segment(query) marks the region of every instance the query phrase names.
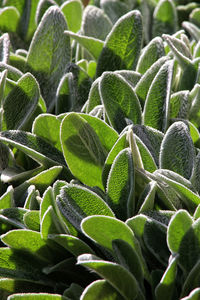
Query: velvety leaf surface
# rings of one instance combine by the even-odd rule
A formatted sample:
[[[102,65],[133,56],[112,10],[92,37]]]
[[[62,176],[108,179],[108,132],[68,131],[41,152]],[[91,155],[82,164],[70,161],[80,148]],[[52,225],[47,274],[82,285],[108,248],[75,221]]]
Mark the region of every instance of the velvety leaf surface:
[[[43,17],[42,20],[35,33],[30,46],[27,58],[27,69],[35,76],[38,81],[40,85],[42,96],[44,97],[48,110],[52,110],[55,103],[55,95],[58,84],[66,69],[66,65],[70,60],[70,41],[68,36],[64,35],[64,30],[67,30],[67,25],[64,16],[58,7],[52,5],[48,10]]]
[[[17,84],[7,96],[4,101],[3,106],[4,113],[3,114],[3,123],[2,130],[19,129],[25,127],[30,118],[37,106],[40,94],[38,84],[34,77],[30,73],[26,73],[25,75],[21,77]]]
[[[121,296],[115,288],[106,280],[97,280],[93,282],[88,286],[87,286],[81,296],[80,300],[92,300],[96,297],[99,298],[103,300],[121,300]]]
[[[84,183],[93,186],[97,185],[101,188],[102,187],[101,178],[102,169],[107,153],[106,149],[102,145],[97,134],[87,121],[77,114],[71,113],[66,116],[62,122],[61,129],[61,142],[64,154],[65,159],[70,169],[74,176],[75,176]],[[88,170],[86,175],[85,170]]]
[[[18,229],[20,230],[12,230],[1,236],[1,240],[8,246],[13,249],[18,250],[25,250],[35,254],[38,257],[43,260],[48,261],[50,260],[52,256],[48,247],[45,242],[42,238],[39,232],[28,230]]]
[[[194,166],[195,157],[194,146],[192,140],[188,131],[188,128],[186,124],[180,121],[176,122],[170,126],[165,135],[161,145],[160,158],[160,167],[164,169],[169,169],[181,175],[187,179],[189,179],[192,174]]]
[[[10,7],[6,7],[1,9],[0,14],[0,30],[3,32],[16,32],[19,23],[19,19],[20,17],[19,12],[15,7],[11,6]]]
[[[168,128],[169,110],[169,105],[171,89],[172,75],[172,71],[173,65],[171,61],[164,64],[160,69],[154,79],[151,85],[145,102],[143,119],[144,121],[144,125],[149,126],[164,132]]]
[[[9,298],[7,299],[14,300],[20,299],[29,300],[35,299],[42,300],[69,300],[69,298],[67,298],[61,295],[55,294],[39,293],[32,293],[28,294],[16,294],[9,296]]]
[[[122,17],[116,22],[111,31],[108,35],[105,41],[104,47],[98,61],[97,70],[97,76],[99,76],[105,71],[110,71],[126,69],[134,70],[136,66],[139,56],[141,48],[142,40],[142,25],[141,14],[136,10],[128,13]]]
[[[112,241],[116,239],[120,239],[125,241],[131,245],[134,249],[139,245],[136,245],[137,241],[135,239],[134,241],[134,236],[132,232],[128,226],[121,221],[117,219],[111,217],[105,216],[92,216],[84,219],[81,224],[82,231],[89,237],[97,242],[101,245],[112,251]]]
[[[140,56],[137,66],[136,71],[142,74],[143,74],[160,58],[165,55],[164,49],[164,45],[162,39],[159,37],[155,37],[143,50],[143,51]]]
[[[141,109],[139,101],[134,91],[130,85],[120,76],[116,74],[109,72],[104,73],[100,82],[100,93],[102,101],[105,107],[106,113],[110,122],[115,129],[119,132],[121,132],[127,124],[127,120],[129,120],[135,124],[141,124]]]
[[[46,140],[56,148],[60,151],[62,151],[62,149],[60,141],[60,130],[61,120],[55,116],[50,114],[40,114],[34,121],[32,129],[32,133],[36,134],[35,135],[40,137]]]
[[[59,198],[62,203],[59,207],[62,213],[66,218],[73,226],[79,230],[81,221],[86,217],[92,215],[104,215],[114,217],[114,215],[112,211],[106,203],[95,193],[84,187],[70,184],[62,188],[60,194],[60,198]]]
[[[81,27],[81,23],[83,10],[83,6],[81,1],[79,0],[71,0],[73,1],[64,2],[61,7],[61,11],[62,11],[66,19],[67,23],[67,25],[70,31],[75,32],[79,31]]]
[[[82,265],[94,271],[109,282],[125,299],[136,299],[138,292],[138,285],[134,276],[121,266],[117,264],[112,262],[104,261],[95,256],[93,256],[89,254],[84,254],[78,257],[78,264]],[[120,279],[123,278],[123,280]]]
[[[108,17],[104,12],[103,10],[97,7],[91,5],[87,5],[87,6],[84,10],[81,29],[84,35],[87,36],[93,37],[104,41],[107,35],[110,31],[112,27],[112,24]]]
[[[77,33],[76,34],[70,31],[66,31],[64,32],[66,36],[69,36],[76,40],[79,44],[85,48],[93,58],[97,61],[103,48],[104,42],[96,38],[88,36],[82,35],[81,35]]]
[[[133,215],[135,203],[134,198],[134,184],[135,186],[134,178],[135,174],[134,173],[134,166],[133,162],[132,153],[130,149],[126,148],[119,153],[115,159],[112,165],[108,178],[106,191],[108,196],[107,201],[108,204],[115,213],[117,218],[124,220]]]
[[[172,34],[176,32],[178,23],[178,18],[176,8],[173,2],[168,0],[160,0],[154,11],[153,18],[153,27],[152,29],[153,33],[153,37],[162,35],[163,33],[167,33]]]
[[[12,131],[7,131],[1,132],[0,136],[0,140],[6,142],[15,147],[34,159],[38,162],[47,166],[51,166],[57,164],[66,165],[63,157],[62,153],[57,150],[56,148],[52,147],[49,143],[33,134],[18,130],[19,131],[14,131],[10,130]]]

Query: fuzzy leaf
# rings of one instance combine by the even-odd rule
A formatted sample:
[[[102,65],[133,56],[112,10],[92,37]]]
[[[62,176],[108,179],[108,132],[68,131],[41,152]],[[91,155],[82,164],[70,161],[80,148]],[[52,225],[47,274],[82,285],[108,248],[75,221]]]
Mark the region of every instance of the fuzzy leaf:
[[[144,48],[142,53],[140,56],[137,66],[137,72],[142,73],[140,74],[145,74],[146,71],[160,58],[165,55],[164,49],[164,45],[162,40],[160,37],[156,37]]]
[[[129,244],[130,244],[137,252],[138,248],[137,240],[135,239],[133,234],[129,227],[126,224],[119,220],[108,216],[91,216],[84,219],[81,224],[82,231],[90,238],[95,241],[109,250],[113,252],[112,243],[113,240],[120,239],[125,241]]]
[[[120,70],[124,69],[133,70],[136,66],[139,56],[141,48],[142,42],[142,21],[140,12],[135,10],[130,12],[123,16],[116,22],[111,31],[108,35],[105,41],[104,47],[99,58],[97,68],[97,77],[101,75],[105,71],[109,71]]]
[[[115,129],[119,132],[121,132],[127,124],[126,118],[135,124],[141,124],[141,107],[138,99],[134,91],[130,85],[120,76],[116,74],[109,72],[104,73],[100,82],[100,95],[105,107],[106,113],[110,122]]]
[[[167,239],[168,246],[171,252],[174,253],[178,253],[181,245],[182,240],[185,235],[191,227],[192,225],[192,219],[188,213],[189,212],[187,212],[183,210],[179,210],[172,218],[168,226]]]
[[[89,253],[94,254],[93,250],[83,241],[80,239],[71,235],[61,234],[52,234],[48,236],[48,238],[54,241],[61,246],[67,250],[73,255],[77,257],[78,256],[85,253]]]
[[[17,84],[7,96],[4,101],[3,106],[4,113],[3,114],[3,130],[18,129],[24,128],[32,115],[37,106],[40,94],[38,84],[35,79],[30,73],[27,73],[21,77]]]
[[[91,5],[87,5],[85,9],[83,15],[81,32],[82,30],[83,34],[83,35],[93,37],[104,41],[107,35],[110,31],[112,27],[112,24],[110,20],[106,14],[99,8],[95,6]]]
[[[60,130],[61,120],[55,116],[50,114],[40,114],[34,121],[32,129],[32,133],[46,140],[47,141],[60,151],[62,151],[62,149],[60,141]]]
[[[112,211],[106,203],[95,193],[84,187],[76,185],[69,184],[62,188],[60,194],[59,200],[58,205],[61,212],[64,216],[76,229],[80,230],[80,224],[83,219],[88,216],[95,215],[105,215],[109,216],[114,217],[114,215]],[[59,202],[63,202],[61,206]]]
[[[38,81],[40,85],[42,95],[45,100],[47,107],[49,111],[54,107],[55,101],[56,90],[60,80],[64,74],[66,70],[66,66],[70,59],[71,54],[70,45],[70,40],[68,36],[64,35],[64,30],[67,30],[67,25],[64,16],[58,7],[52,5],[48,10],[43,17],[35,33],[30,46],[27,58],[27,69],[35,76]]]
[[[121,294],[123,298],[127,300],[132,299],[136,299],[138,292],[138,285],[136,280],[134,276],[121,266],[117,264],[112,262],[104,261],[97,257],[89,254],[84,254],[78,257],[78,264],[79,264],[88,268],[94,271],[103,278],[104,278]],[[123,277],[123,281],[121,280]]]
[[[42,293],[31,293],[25,294],[27,293],[23,293],[19,294],[15,294],[8,297],[9,300],[19,300],[17,299],[31,300],[35,299],[42,300],[69,300],[69,298],[67,298],[61,295],[56,294]]]
[[[134,205],[134,176],[135,176],[134,172],[134,168],[131,150],[128,147],[119,153],[115,159],[113,163],[108,177],[107,186],[107,200],[108,204],[115,213],[117,218],[124,220],[133,215],[135,203]]]
[[[121,151],[129,146],[129,144],[127,138],[127,133],[125,132],[124,134],[120,135],[120,136],[116,142],[113,146],[108,155],[105,162],[103,169],[102,175],[102,179],[104,186],[105,188],[107,184],[107,179],[112,165],[114,160],[119,153]]]
[[[9,58],[10,46],[10,41],[8,33],[6,33],[2,35],[0,39],[0,61],[4,63],[8,63]]]
[[[195,159],[195,151],[193,143],[188,131],[188,128],[186,124],[180,121],[176,122],[170,126],[165,135],[161,145],[160,160],[160,167],[163,169],[168,169],[178,173],[187,179],[191,177],[193,171]]]
[[[0,14],[0,30],[3,32],[17,32],[17,29],[19,22],[20,17],[19,12],[14,6],[9,6],[11,7],[6,7],[1,9]]]
[[[92,300],[96,298],[101,298],[101,300],[110,300],[114,299],[117,300],[121,300],[121,296],[113,286],[106,280],[96,280],[86,287],[84,291],[81,296],[80,300]]]
[[[80,180],[84,183],[94,187],[96,185],[102,188],[101,178],[102,168],[107,154],[110,149],[106,149],[104,141],[103,146],[98,135],[104,130],[104,139],[108,140],[108,133],[111,132],[106,124],[102,121],[94,117],[88,116],[94,121],[91,121],[95,124],[91,126],[82,116],[75,113],[69,113],[63,120],[61,126],[61,142],[65,158],[68,165],[72,173]],[[92,129],[96,127],[96,130]],[[108,141],[106,144],[108,145]],[[113,137],[114,140],[114,134]]]
[[[1,237],[2,242],[11,248],[17,250],[25,250],[33,254],[41,259],[45,261],[49,261],[51,259],[52,255],[48,247],[45,242],[42,238],[39,232],[34,231],[30,230],[18,229],[19,230],[14,230],[10,231],[3,235]]]
[[[169,105],[171,89],[172,76],[173,70],[173,66],[171,61],[164,64],[158,72],[153,81],[151,85],[145,102],[144,111],[144,125],[150,126],[161,131],[166,131],[168,126],[169,112]]]
[[[159,284],[156,288],[155,292],[156,296],[156,300],[157,299],[163,298],[161,299],[166,300],[172,299],[173,294],[174,290],[176,277],[177,267],[178,256],[173,257],[175,258],[171,258],[171,261],[170,261],[166,270],[163,275]]]
[[[135,90],[136,93],[139,99],[142,106],[143,107],[145,103],[147,95],[149,91],[149,89],[154,79],[158,72],[166,61],[169,59],[167,56],[163,56],[150,67],[141,78],[137,84]]]
[[[153,16],[153,25],[152,29],[153,33],[153,37],[159,36],[163,33],[167,33],[172,34],[176,32],[177,30],[178,20],[176,8],[172,0],[161,0],[157,5],[154,11]]]
[[[61,165],[66,166],[62,153],[48,143],[44,140],[37,136],[33,134],[25,132],[18,130],[19,131],[9,130],[11,131],[7,131],[1,132],[0,136],[0,140],[4,142],[6,142],[20,150],[41,164],[48,167],[54,165]]]
[[[90,37],[78,34],[79,33],[74,33],[70,31],[66,31],[64,32],[66,36],[69,36],[76,40],[79,44],[85,48],[93,58],[97,61],[100,55],[103,48],[104,42],[96,38],[92,37]]]
[[[64,2],[60,8],[64,15],[66,19],[69,30],[73,32],[76,32],[80,30],[82,17],[83,7],[82,2],[79,0],[70,0],[72,1]]]

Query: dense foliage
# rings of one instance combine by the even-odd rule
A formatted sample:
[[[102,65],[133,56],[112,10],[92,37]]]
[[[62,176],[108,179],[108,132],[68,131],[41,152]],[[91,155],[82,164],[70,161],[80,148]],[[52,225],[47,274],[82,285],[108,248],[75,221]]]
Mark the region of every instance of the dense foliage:
[[[200,299],[200,77],[200,3],[181,0],[92,0],[88,3],[77,0],[5,0],[0,2],[0,210],[0,298],[12,300],[23,299],[54,300],[146,300],[195,300]]]

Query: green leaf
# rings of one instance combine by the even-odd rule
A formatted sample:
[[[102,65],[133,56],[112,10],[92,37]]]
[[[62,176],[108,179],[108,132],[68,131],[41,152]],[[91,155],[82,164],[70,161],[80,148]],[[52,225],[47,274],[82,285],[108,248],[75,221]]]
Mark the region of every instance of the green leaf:
[[[195,289],[190,293],[188,297],[185,297],[180,300],[198,300],[200,296],[200,288],[197,288]]]
[[[150,126],[154,128],[164,132],[168,128],[169,110],[169,105],[171,89],[172,76],[173,72],[173,65],[172,60],[164,64],[160,69],[154,79],[150,87],[145,103],[143,115],[144,121],[144,125]]]
[[[63,120],[61,126],[61,142],[65,159],[73,175],[84,183],[91,186],[95,186],[96,185],[102,188],[101,177],[102,169],[107,153],[94,129],[90,125],[83,117],[75,113],[69,113]],[[95,118],[94,121],[99,119]]]
[[[137,146],[139,151],[142,162],[143,168],[148,171],[152,173],[153,172],[157,169],[157,167],[154,159],[153,156],[147,147],[141,140],[137,135],[134,135],[136,143]]]
[[[107,35],[110,31],[112,28],[112,24],[110,20],[107,15],[103,12],[103,10],[95,6],[91,5],[87,5],[85,9],[84,10],[81,30],[83,34],[83,35],[93,37],[104,41]]]
[[[74,33],[70,31],[66,31],[64,32],[66,36],[69,36],[76,40],[79,44],[85,48],[93,58],[97,61],[100,55],[103,48],[104,42],[96,38],[92,37],[90,37],[78,34],[79,33]]]
[[[0,14],[0,30],[3,32],[17,32],[17,29],[19,22],[20,17],[19,12],[14,6],[9,6],[11,7],[6,7],[1,9]]]
[[[10,45],[10,41],[8,33],[3,34],[0,38],[0,61],[6,64],[7,63],[8,63],[10,51],[9,52]]]
[[[121,295],[125,299],[129,300],[130,299],[136,299],[138,292],[138,285],[136,280],[134,276],[124,268],[121,266],[117,264],[112,262],[104,261],[97,257],[89,254],[84,254],[78,257],[78,264],[79,264],[88,268],[94,271],[103,278],[105,278]]]
[[[69,37],[63,34],[64,30],[67,30],[67,25],[64,16],[58,7],[52,5],[48,10],[43,17],[42,20],[35,33],[30,46],[27,58],[27,69],[35,76],[38,81],[40,85],[42,95],[45,100],[47,107],[48,111],[52,110],[55,102],[56,89],[58,85],[60,80],[65,72],[67,63],[70,61],[71,52],[70,47],[70,41]]]
[[[22,293],[26,291],[27,292],[33,292],[37,291],[38,293],[46,291],[47,288],[45,284],[38,283],[29,281],[29,280],[24,279],[8,278],[1,278],[0,281],[0,297],[3,299],[8,299],[7,297],[15,293]]]
[[[14,198],[13,196],[14,190],[12,186],[10,186],[6,189],[8,190],[0,197],[0,209],[4,209],[13,207],[14,205]]]
[[[91,216],[86,218],[82,221],[81,226],[83,233],[91,239],[95,241],[112,252],[113,252],[112,243],[113,240],[120,239],[125,241],[133,247],[133,249],[138,250],[138,246],[137,241],[134,236],[131,230],[126,224],[119,220],[108,216]]]
[[[106,113],[108,117],[109,121],[115,129],[119,132],[121,132],[127,124],[127,120],[129,120],[135,124],[141,124],[141,107],[138,99],[134,91],[130,85],[120,76],[116,74],[109,72],[104,73],[100,82],[100,95],[105,107]]]
[[[3,235],[1,237],[2,242],[11,248],[17,250],[25,250],[33,254],[37,257],[43,260],[48,262],[52,257],[50,250],[46,244],[46,243],[42,238],[40,233],[35,231],[30,230],[18,229],[19,230],[14,230],[10,231]]]
[[[54,282],[47,277],[47,276],[43,274],[41,270],[45,266],[46,262],[39,261],[36,257],[25,252],[23,252],[19,253],[19,252],[12,249],[8,248],[1,247],[0,252],[0,259],[1,277],[10,278],[22,279],[25,280],[30,283],[31,282],[35,282],[44,285],[49,286],[53,286]]]
[[[87,113],[89,113],[97,106],[101,104],[101,101],[99,89],[100,78],[97,78],[93,83],[90,90],[88,98],[88,102],[86,110]]]
[[[9,300],[19,300],[17,299],[31,300],[35,299],[42,300],[69,300],[69,298],[67,298],[61,295],[56,294],[42,293],[33,293],[25,294],[27,293],[23,293],[19,294],[15,294],[8,297]]]
[[[115,71],[113,72],[123,77],[126,81],[128,83],[129,83],[134,89],[136,85],[141,78],[141,74],[135,71],[127,70],[117,70],[119,71]]]
[[[64,15],[66,19],[69,30],[73,32],[76,32],[80,30],[82,17],[83,7],[82,2],[79,0],[70,0],[72,1],[64,2],[60,8]]]
[[[23,56],[18,55],[13,53],[10,53],[9,60],[9,64],[14,67],[18,69],[22,72],[24,73],[25,72],[26,62],[26,58]]]
[[[126,132],[119,136],[119,137],[108,154],[103,168],[102,175],[102,179],[104,187],[106,188],[108,176],[112,165],[114,160],[119,153],[121,151],[129,146],[129,144],[127,138],[127,134]]]
[[[94,254],[93,250],[83,241],[80,239],[71,235],[61,234],[51,234],[47,237],[52,240],[67,250],[73,255],[77,257],[78,256],[85,253],[89,253]]]
[[[61,165],[66,166],[62,153],[41,138],[36,136],[36,135],[18,130],[19,131],[9,130],[11,131],[7,131],[1,132],[0,136],[0,140],[4,142],[8,143],[13,146],[20,150],[35,160],[39,163],[45,165],[43,166],[49,167],[55,165]]]
[[[170,102],[170,118],[181,118],[186,119],[188,118],[189,108],[189,91],[180,91],[171,95]]]
[[[117,262],[125,268],[131,273],[133,274],[140,285],[142,288],[143,286],[143,275],[144,277],[142,265],[139,257],[135,250],[126,242],[122,240],[118,239],[114,240],[113,239],[112,245],[113,243],[113,249],[115,253],[116,259],[117,257]]]
[[[24,223],[28,229],[35,231],[40,231],[40,222],[39,211],[35,210],[31,210],[33,211],[30,211],[24,214]]]
[[[172,218],[168,226],[167,236],[167,240],[168,246],[171,252],[174,253],[179,253],[179,250],[183,239],[185,235],[191,227],[192,225],[192,219],[188,212],[184,210],[179,210]]]
[[[144,144],[147,148],[152,156],[157,166],[159,165],[159,160],[160,148],[163,137],[164,136],[162,132],[155,129],[154,128],[142,125],[134,125],[133,127],[133,131],[139,138]],[[138,147],[140,147],[139,142],[138,143]],[[136,137],[136,141],[139,141],[137,139]]]
[[[159,36],[163,34],[164,33],[172,34],[176,32],[177,31],[178,23],[178,18],[176,8],[174,3],[170,0],[161,0],[157,5],[154,11],[153,16],[153,25],[152,27],[153,37]]]
[[[41,230],[40,230],[42,238],[47,241],[49,233],[50,234],[54,234],[57,233],[62,232],[61,226],[58,225],[60,225],[56,215],[52,207],[53,206],[49,206],[44,215],[41,221],[41,227],[40,225]]]
[[[101,75],[105,71],[109,71],[120,70],[124,69],[133,70],[136,66],[139,57],[142,44],[142,21],[140,12],[136,10],[130,12],[123,16],[116,22],[111,31],[108,35],[105,41],[104,47],[99,58],[97,68],[97,77]]]
[[[137,72],[142,73],[140,74],[145,74],[146,71],[160,58],[165,55],[164,46],[162,39],[160,37],[156,37],[144,48],[141,54],[136,68]]]
[[[68,221],[78,230],[80,230],[80,224],[83,219],[88,216],[95,215],[105,215],[109,216],[114,217],[114,215],[112,211],[106,203],[95,193],[84,187],[71,184],[69,184],[61,189],[60,196],[58,202],[58,206],[61,212]]]
[[[163,265],[167,265],[169,254],[170,254],[167,246],[166,239],[167,226],[158,221],[148,218],[145,224],[144,229],[144,233],[143,237],[146,248],[150,251],[157,260]]]
[[[160,158],[160,168],[164,169],[168,169],[178,173],[187,179],[189,179],[193,173],[195,158],[195,151],[194,147],[193,142],[189,134],[187,125],[180,121],[176,122],[170,126],[165,135],[161,145]]]
[[[134,195],[134,184],[135,186],[134,178],[135,176],[134,171],[134,167],[131,149],[127,148],[119,152],[113,163],[108,177],[107,186],[106,193],[107,191],[107,203],[115,213],[117,218],[124,220],[133,215],[134,210],[135,206]]]
[[[113,24],[115,24],[118,20],[121,17],[130,11],[130,10],[126,4],[120,1],[110,0],[101,0],[100,3],[101,6],[104,11],[108,17],[109,17]]]
[[[23,74],[21,71],[16,68],[11,66],[8,64],[1,62],[0,63],[0,72],[4,72],[2,71],[7,70],[7,78],[12,80],[14,81],[18,81]],[[12,81],[12,88],[14,84]]]
[[[187,295],[191,290],[195,290],[194,289],[199,287],[199,283],[200,265],[200,260],[198,260],[195,265],[192,269],[191,271],[188,275],[186,279],[182,288],[181,297],[183,297]]]
[[[60,130],[61,120],[57,117],[55,115],[47,114],[40,114],[34,121],[32,129],[32,133],[36,134],[35,135],[40,137],[46,140],[47,141],[60,151],[62,151],[62,149],[60,141]]]
[[[184,69],[193,62],[191,62],[192,57],[190,51],[183,41],[180,41],[182,40],[176,38],[169,35],[163,35],[163,37],[166,41],[174,55],[178,62],[180,66]]]
[[[21,77],[17,83],[17,84],[7,96],[4,101],[3,106],[4,113],[3,114],[3,130],[18,129],[24,128],[32,115],[37,106],[39,98],[39,88],[38,84],[35,79],[30,73],[27,73]]]
[[[149,91],[151,84],[158,72],[167,60],[169,60],[170,59],[166,56],[163,56],[149,68],[141,78],[137,84],[135,90],[136,93],[139,99],[142,106],[143,107],[145,103],[147,95]]]
[[[154,206],[155,194],[157,189],[157,185],[156,182],[152,181],[145,187],[145,188],[143,192],[138,200],[138,213],[142,213],[149,210],[153,210]]]
[[[194,125],[198,127],[200,124],[200,105],[200,84],[197,83],[191,91],[189,96],[191,104],[189,112],[189,119]]]
[[[190,22],[184,21],[182,24],[183,28],[187,30],[192,37],[193,38],[198,42],[200,37],[200,29],[195,25]]]
[[[175,283],[176,278],[177,266],[178,256],[176,256],[170,259],[172,260],[169,262],[168,266],[163,275],[160,282],[156,288],[155,292],[156,296],[156,299],[160,299],[167,300],[174,299],[172,298],[174,290],[174,289],[176,282]]]
[[[43,171],[29,179],[25,181],[20,185],[18,185],[15,189],[15,198],[19,205],[24,204],[22,203],[24,202],[20,203],[20,199],[22,201],[23,200],[23,196],[29,186],[33,185],[41,192],[39,193],[44,193],[44,192],[55,180],[62,170],[62,167],[60,166],[55,166]]]
[[[86,287],[84,291],[81,296],[80,300],[91,300],[95,299],[95,296],[97,299],[106,300],[113,300],[113,299],[117,300],[121,300],[121,296],[115,288],[106,280],[96,280]]]

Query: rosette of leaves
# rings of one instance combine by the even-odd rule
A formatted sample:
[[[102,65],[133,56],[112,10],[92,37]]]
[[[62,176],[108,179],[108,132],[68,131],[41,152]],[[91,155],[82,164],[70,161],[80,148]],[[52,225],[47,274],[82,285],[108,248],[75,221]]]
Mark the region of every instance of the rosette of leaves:
[[[2,299],[104,299],[194,299],[199,298],[199,239],[198,230],[200,197],[199,180],[199,56],[199,16],[198,3],[186,3],[182,1],[109,1],[91,2],[85,9],[79,0],[66,1],[40,0],[31,5],[31,1],[6,1],[2,3],[0,27],[2,34],[0,38],[0,130],[0,230],[1,234],[0,261],[0,294]],[[183,30],[177,32],[184,14]]]

